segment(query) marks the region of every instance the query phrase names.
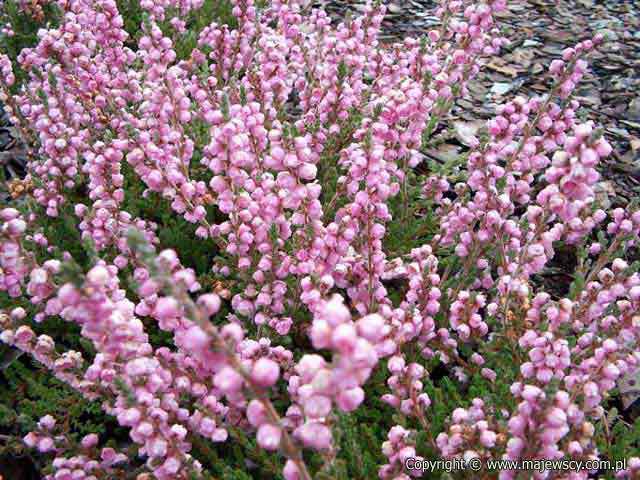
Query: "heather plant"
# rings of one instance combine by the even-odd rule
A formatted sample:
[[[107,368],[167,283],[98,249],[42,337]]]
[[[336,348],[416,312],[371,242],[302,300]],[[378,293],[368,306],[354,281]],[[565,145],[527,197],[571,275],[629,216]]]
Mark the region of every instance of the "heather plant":
[[[479,2],[443,1],[437,12],[441,23],[422,38],[386,44],[377,40],[386,6],[368,3],[361,15],[333,23],[324,11],[297,0],[211,2],[56,0],[60,23],[38,30],[36,44],[19,52],[15,65],[7,55],[0,56],[3,101],[29,149],[28,180],[33,186],[31,194],[0,211],[0,289],[3,293],[0,340],[41,364],[95,419],[97,406],[118,426],[93,432],[44,412],[20,441],[50,461],[45,479],[122,478],[150,479],[239,478],[378,478],[398,480],[434,474],[413,469],[408,459],[504,459],[627,460],[623,468],[599,474],[631,479],[640,475],[637,426],[611,423],[610,401],[620,379],[640,362],[640,275],[630,256],[640,231],[640,211],[635,205],[606,211],[594,199],[600,161],[613,150],[596,124],[581,121],[574,89],[587,69],[587,54],[603,42],[601,35],[579,41],[548,66],[555,85],[541,98],[516,97],[501,105],[465,155],[463,179],[452,185],[448,171],[424,164],[420,151],[485,62],[507,44],[495,15],[505,7],[504,0]],[[559,295],[546,291],[536,276],[553,260],[558,248],[572,249],[577,257],[571,288]],[[459,478],[523,478],[524,472],[454,472]],[[526,473],[537,478],[589,478],[584,470]],[[138,27],[121,9],[139,12]]]

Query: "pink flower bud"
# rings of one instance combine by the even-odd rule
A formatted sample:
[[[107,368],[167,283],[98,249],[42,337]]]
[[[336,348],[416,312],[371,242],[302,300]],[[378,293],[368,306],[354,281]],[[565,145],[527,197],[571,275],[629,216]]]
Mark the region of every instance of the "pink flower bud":
[[[37,448],[39,452],[44,453],[48,452],[54,449],[55,447],[53,440],[49,437],[45,437],[38,440],[37,444]]]
[[[210,338],[199,326],[195,325],[188,329],[184,336],[183,342],[185,347],[196,351],[202,350],[206,348],[210,345]]]
[[[224,326],[220,331],[221,335],[224,339],[233,341],[235,344],[239,343],[243,340],[244,336],[244,332],[241,326],[235,323],[229,323]]]
[[[14,219],[6,223],[7,232],[11,236],[18,236],[25,232],[27,225],[25,221],[21,219]]]
[[[187,435],[187,431],[183,426],[178,424],[174,424],[171,428],[171,432],[174,437],[181,441],[185,439]]]
[[[301,480],[301,476],[299,470],[297,466],[293,460],[289,459],[286,462],[285,466],[283,470],[283,476],[285,480]]]
[[[257,427],[261,425],[267,421],[267,412],[261,400],[254,399],[250,401],[246,412],[249,423],[255,427]]]
[[[97,286],[101,286],[106,284],[110,277],[110,275],[106,267],[102,266],[96,266],[90,270],[87,274],[87,279],[93,284]]]
[[[567,418],[565,413],[562,409],[558,408],[553,408],[547,413],[546,420],[549,425],[556,428],[564,426],[566,424]]]
[[[336,294],[330,301],[325,304],[323,311],[323,316],[330,325],[334,326],[347,322],[351,319],[351,315],[348,309],[344,306],[342,298]]]
[[[30,448],[34,448],[38,440],[37,436],[34,432],[30,432],[23,438],[23,442]]]
[[[307,399],[304,403],[304,412],[308,417],[315,418],[319,418],[327,416],[331,410],[331,401],[328,397],[320,395],[315,395]]]
[[[294,433],[296,437],[300,439],[305,446],[318,450],[322,450],[330,448],[332,440],[331,432],[328,427],[320,423],[314,422],[304,424],[300,427],[296,429]]]
[[[574,129],[575,135],[582,138],[586,138],[590,137],[591,133],[592,133],[593,129],[592,125],[589,123],[584,123],[576,126]]]
[[[82,438],[81,443],[82,447],[86,449],[92,448],[98,444],[98,436],[95,434],[89,434]]]
[[[53,429],[56,423],[56,420],[50,415],[46,415],[39,420],[38,425],[41,429],[48,430],[49,430]]]
[[[277,382],[280,372],[279,365],[274,361],[264,357],[256,361],[252,370],[252,378],[254,382],[263,387],[269,387],[273,385]]]
[[[215,294],[209,294],[201,295],[198,299],[198,304],[203,307],[207,315],[211,316],[217,313],[220,309],[221,305],[221,301],[219,296]]]
[[[315,179],[317,172],[317,168],[314,164],[308,163],[304,163],[298,170],[298,174],[302,179],[307,180],[311,180]]]
[[[480,441],[483,446],[487,448],[491,448],[495,445],[497,437],[496,433],[492,431],[488,430],[484,430],[481,434],[480,437]]]
[[[160,458],[165,456],[167,452],[168,444],[164,439],[160,438],[153,438],[148,441],[147,447],[147,451],[150,457]]]
[[[355,410],[363,401],[365,396],[364,392],[361,387],[357,387],[348,390],[344,390],[339,393],[337,399],[337,403],[340,409],[344,411],[349,412]]]
[[[266,450],[273,451],[278,449],[279,447],[282,435],[282,429],[274,425],[266,423],[260,426],[257,433],[257,441],[260,446]]]
[[[336,328],[332,336],[333,347],[342,352],[347,352],[352,351],[355,347],[357,336],[355,328],[352,324],[343,323]]]
[[[180,308],[177,301],[172,297],[160,297],[157,302],[154,310],[154,314],[158,319],[163,320],[171,319],[180,316]]]
[[[356,321],[358,332],[361,336],[373,343],[377,343],[385,334],[384,330],[385,322],[383,317],[377,314],[370,314]]]
[[[331,344],[331,340],[332,330],[330,326],[326,321],[319,319],[313,321],[310,333],[310,337],[314,348],[319,349],[328,348]]]
[[[216,374],[214,378],[214,385],[226,394],[232,394],[238,392],[242,388],[243,382],[242,376],[230,367],[224,367],[221,371]]]

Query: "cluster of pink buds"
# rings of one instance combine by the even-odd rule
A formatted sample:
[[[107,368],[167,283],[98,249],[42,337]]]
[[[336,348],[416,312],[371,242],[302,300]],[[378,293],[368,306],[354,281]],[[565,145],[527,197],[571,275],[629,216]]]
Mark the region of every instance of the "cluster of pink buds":
[[[564,222],[568,222],[577,217],[582,210],[593,200],[594,193],[591,187],[597,182],[600,174],[594,169],[600,158],[608,156],[611,151],[611,146],[602,137],[596,141],[592,140],[593,126],[589,123],[577,125],[574,129],[574,136],[568,137],[565,141],[564,150],[559,150],[553,155],[551,167],[546,171],[545,177],[550,185],[537,195],[538,204],[546,206]]]
[[[51,464],[53,472],[43,477],[46,480],[91,480],[103,477],[115,478],[125,474],[129,465],[129,457],[124,453],[119,453],[109,446],[98,450],[96,447],[99,441],[98,434],[89,434],[83,437],[78,445],[73,445],[65,435],[56,435],[54,439],[49,436],[55,425],[55,420],[50,416],[44,416],[38,423],[38,432],[31,432],[24,439],[26,446],[34,446],[42,452],[53,452],[57,453]],[[70,456],[62,456],[58,453],[64,450],[75,450],[77,454]]]
[[[274,422],[267,412],[267,408],[272,408],[259,399],[252,399],[247,406],[247,418],[250,424],[257,429],[257,441],[260,446],[266,450],[272,451],[280,449],[282,435],[282,426]],[[250,371],[252,380],[256,385],[262,388],[267,388],[273,386],[277,381],[280,375],[280,369],[278,363],[266,357],[262,357],[254,363]],[[221,382],[226,389],[226,383],[231,381],[232,376],[231,371],[227,370],[226,377],[216,376],[216,381],[219,389]]]
[[[418,310],[422,326],[418,334],[422,343],[426,343],[433,337],[436,324],[434,317],[440,310],[440,304],[441,292],[439,287],[441,279],[438,273],[438,259],[433,253],[433,249],[428,245],[411,250],[412,262],[406,265],[406,275],[410,286],[401,305],[402,310],[410,313],[413,307]]]
[[[70,478],[74,480],[92,480],[101,476],[108,478],[118,478],[126,474],[130,469],[129,464],[129,456],[123,453],[117,453],[113,448],[105,447],[99,453],[99,458],[82,454],[66,457],[57,457],[53,459],[52,466],[55,472],[42,478],[45,480],[65,480]],[[90,449],[97,441],[97,435],[87,435],[81,440],[82,446],[86,449]]]
[[[379,478],[386,480],[409,480],[410,476],[417,477],[422,476],[422,470],[418,469],[412,470],[407,470],[407,463],[410,458],[413,461],[419,462],[424,459],[416,454],[415,443],[412,438],[411,432],[398,425],[391,428],[388,434],[387,439],[382,446],[383,453],[387,458],[388,463],[382,466],[379,470]]]
[[[550,72],[557,75],[562,75],[562,80],[559,93],[561,98],[567,98],[572,94],[587,68],[587,62],[582,57],[603,41],[603,35],[600,33],[595,35],[593,39],[589,39],[579,42],[572,48],[568,48],[563,51],[561,60],[557,59],[553,61],[550,66]]]
[[[443,195],[450,190],[450,184],[445,177],[429,176],[422,185],[422,192],[426,199],[439,203],[447,202]]]
[[[330,448],[331,442],[331,432],[323,423],[331,412],[333,401],[341,411],[349,412],[354,410],[364,401],[364,392],[361,386],[367,380],[378,361],[378,356],[374,344],[382,339],[384,320],[380,315],[372,314],[353,322],[349,311],[340,296],[334,296],[321,307],[315,317],[311,328],[310,335],[314,349],[331,349],[334,353],[333,363],[329,364],[319,355],[304,355],[295,367],[296,375],[289,377],[289,392],[299,403],[306,418],[305,423],[298,427],[294,433],[307,446],[318,449]]]
[[[595,429],[593,424],[587,420],[583,412],[565,390],[559,390],[553,395],[548,395],[541,389],[533,385],[514,383],[511,389],[513,394],[522,399],[508,423],[510,437],[507,441],[505,459],[533,458],[558,459],[566,456],[577,457],[588,456],[594,453],[592,439]],[[508,479],[515,478],[516,471],[503,471],[500,478]]]
[[[621,208],[613,209],[612,216],[612,221],[607,226],[607,233],[611,235],[623,235],[630,238],[624,243],[630,247],[637,244],[635,237],[637,237],[640,231],[640,208],[634,212],[631,212]],[[599,250],[599,244],[597,249],[596,254]],[[594,249],[593,244],[591,249]]]
[[[468,341],[472,335],[480,338],[487,334],[488,330],[487,324],[483,321],[481,315],[477,312],[486,305],[486,300],[483,294],[472,295],[467,291],[461,291],[458,295],[456,300],[452,303],[450,311],[450,323],[463,341]]]
[[[10,24],[3,24],[1,25],[0,26],[0,34],[10,38],[15,36],[15,32]]]
[[[485,405],[482,399],[474,398],[470,409],[458,408],[452,412],[450,425],[447,432],[440,433],[436,439],[436,443],[444,458],[462,458],[466,463],[473,458],[491,458],[494,454],[494,449],[500,441],[499,432],[491,418],[485,410]]]
[[[636,478],[640,475],[640,457],[630,457],[627,463],[628,467],[627,469],[616,472],[616,477],[614,478],[621,479],[627,479],[632,480]]]
[[[0,89],[2,92],[2,96],[7,94],[3,91],[7,87],[11,87],[15,82],[15,76],[13,72],[13,66],[11,61],[9,57],[4,54],[0,54],[0,74],[2,78],[2,86]],[[8,99],[2,98],[0,99],[4,102]]]
[[[51,452],[56,450],[56,441],[60,438],[54,438],[54,432],[53,432],[56,422],[54,418],[50,415],[46,415],[40,419],[37,425],[38,428],[36,432],[31,432],[25,436],[23,440],[26,445],[32,448],[34,447],[43,453]]]
[[[11,208],[6,208],[0,211],[0,238],[2,241],[0,244],[0,268],[2,272],[0,279],[0,290],[5,291],[12,297],[19,297],[22,293],[22,285],[26,276],[29,274],[30,263],[23,250],[22,245],[23,238],[27,229],[27,223],[18,210]]]
[[[183,319],[184,315],[176,299],[171,296],[162,296],[162,284],[152,277],[148,268],[140,266],[134,270],[134,278],[141,285],[138,291],[140,299],[135,310],[136,314],[143,316],[150,316],[157,320],[160,329],[173,332],[188,328]],[[159,253],[157,261],[162,267],[166,275],[170,276],[172,282],[183,287],[186,291],[194,293],[200,290],[201,286],[193,269],[183,267],[175,251],[171,250],[166,250]],[[201,299],[202,302],[207,301],[211,311],[218,311],[221,304],[220,300],[216,295]]]
[[[404,415],[411,416],[418,416],[423,415],[423,411],[430,406],[431,401],[428,395],[422,392],[423,386],[422,380],[425,376],[426,372],[423,366],[417,363],[413,363],[406,365],[405,359],[400,356],[394,356],[389,359],[388,364],[388,368],[392,375],[388,378],[387,383],[393,393],[383,395],[382,400],[392,406],[399,409]]]
[[[528,353],[529,361],[521,365],[521,373],[525,379],[535,377],[540,383],[545,384],[549,383],[553,379],[563,379],[565,370],[571,365],[571,355],[568,341],[563,338],[555,338],[552,332],[541,333],[534,330],[528,330],[519,340],[520,347],[524,349],[529,349]]]

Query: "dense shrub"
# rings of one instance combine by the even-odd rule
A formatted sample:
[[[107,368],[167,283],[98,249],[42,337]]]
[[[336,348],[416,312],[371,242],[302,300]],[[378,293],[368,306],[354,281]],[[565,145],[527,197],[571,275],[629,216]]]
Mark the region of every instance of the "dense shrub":
[[[503,0],[474,3],[444,1],[438,11],[440,26],[422,38],[382,45],[377,38],[386,7],[370,3],[360,16],[334,24],[325,13],[297,0],[256,4],[251,0],[211,2],[59,0],[56,22],[37,32],[37,43],[17,55],[18,79],[9,56],[0,56],[4,102],[30,150],[27,181],[33,190],[0,212],[0,290],[4,291],[0,339],[48,368],[57,380],[38,378],[32,385],[45,399],[60,381],[68,386],[75,415],[31,405],[24,443],[51,460],[46,479],[248,477],[401,479],[422,474],[407,459],[501,459],[629,460],[603,475],[631,478],[640,473],[636,427],[613,421],[612,395],[624,373],[638,366],[640,276],[628,257],[640,229],[640,211],[634,206],[605,212],[594,199],[598,162],[613,150],[594,123],[579,121],[574,89],[587,68],[586,56],[603,38],[582,39],[548,67],[556,85],[543,98],[515,98],[502,105],[464,158],[463,181],[450,185],[450,171],[424,162],[420,151],[488,57],[505,45],[494,15],[505,7]],[[573,285],[560,295],[548,293],[537,277],[561,247],[574,253]],[[541,473],[539,478],[588,478],[588,469]],[[98,406],[118,424],[86,425],[77,418],[99,419]],[[42,2],[25,2],[23,10],[43,21]],[[499,478],[517,478],[518,472],[504,468]],[[456,477],[478,478],[479,473],[456,471]],[[35,368],[21,361],[11,373]]]

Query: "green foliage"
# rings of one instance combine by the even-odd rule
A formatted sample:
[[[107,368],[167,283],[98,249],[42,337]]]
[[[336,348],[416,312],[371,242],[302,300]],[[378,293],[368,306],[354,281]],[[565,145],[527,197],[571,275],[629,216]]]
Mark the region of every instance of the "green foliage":
[[[38,419],[47,414],[51,414],[63,425],[79,437],[91,433],[106,434],[120,429],[120,436],[124,433],[111,418],[102,412],[99,403],[86,401],[77,393],[50,375],[49,371],[31,362],[28,356],[22,356],[19,360],[14,362],[2,372],[0,394],[0,427],[10,430],[12,434],[22,436],[33,430]]]
[[[434,215],[434,208],[421,198],[420,181],[413,171],[409,171],[405,181],[406,185],[401,186],[401,193],[390,200],[389,206],[394,221],[386,223],[387,233],[384,238],[384,248],[390,258],[407,254],[411,251],[406,246],[420,243],[425,244],[431,239],[439,227],[438,219]]]
[[[613,465],[617,461],[621,461],[629,458],[630,452],[638,452],[640,449],[640,418],[637,417],[632,423],[622,417],[616,408],[612,408],[608,410],[605,423],[600,426],[598,438],[598,449],[603,460],[609,460]],[[615,478],[615,472],[611,471],[601,472],[600,478],[611,480]]]

